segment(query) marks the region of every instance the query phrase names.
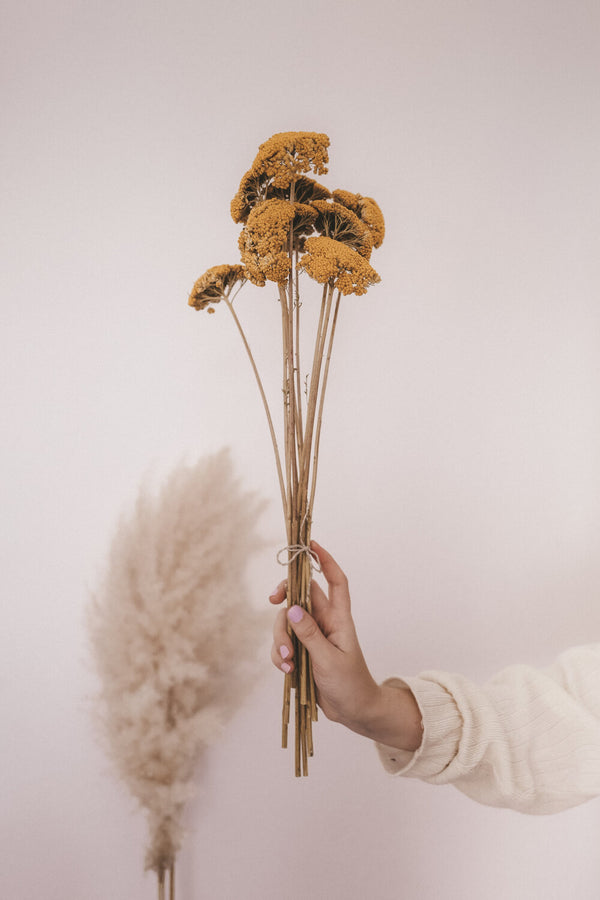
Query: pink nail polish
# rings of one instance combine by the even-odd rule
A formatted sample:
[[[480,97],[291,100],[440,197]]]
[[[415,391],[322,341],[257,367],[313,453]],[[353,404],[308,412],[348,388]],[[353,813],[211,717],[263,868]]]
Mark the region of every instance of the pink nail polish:
[[[281,669],[282,669],[284,673],[288,674],[291,670],[291,666],[285,662],[281,664]]]
[[[279,650],[281,658],[285,659],[289,656],[290,652],[287,646],[286,645],[282,645]]]
[[[304,615],[304,611],[301,606],[295,605],[290,608],[288,612],[288,617],[291,622],[296,623],[300,622]]]

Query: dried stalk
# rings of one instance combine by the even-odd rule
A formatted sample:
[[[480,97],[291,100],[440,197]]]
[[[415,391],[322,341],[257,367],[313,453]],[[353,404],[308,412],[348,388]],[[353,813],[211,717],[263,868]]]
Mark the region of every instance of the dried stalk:
[[[252,353],[242,326],[234,310],[232,300],[224,294],[223,299],[227,306],[234,320],[240,334],[252,367],[263,404],[267,419],[274,451],[275,459],[282,501],[285,509],[286,501],[286,495],[282,472],[280,455],[276,436],[268,403],[261,379]]]
[[[338,292],[330,334],[322,386],[319,405],[319,410],[317,418],[317,427],[313,460],[312,477],[308,510],[309,517],[311,519],[316,489],[316,483],[318,464],[318,454],[320,443],[323,409],[333,344],[341,296],[341,292]]]
[[[173,861],[168,868],[160,868],[157,873],[158,885],[158,900],[165,900],[166,896],[165,892],[168,884],[168,900],[175,900],[175,864]]]

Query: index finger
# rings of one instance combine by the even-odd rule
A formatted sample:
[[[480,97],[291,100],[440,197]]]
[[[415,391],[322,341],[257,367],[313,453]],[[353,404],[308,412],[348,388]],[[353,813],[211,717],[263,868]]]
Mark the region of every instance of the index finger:
[[[287,593],[287,579],[281,582],[269,596],[269,601],[273,604],[278,604],[285,600]]]
[[[350,609],[350,597],[348,580],[344,572],[331,555],[315,541],[311,541],[311,549],[316,555],[319,561],[322,573],[326,579],[329,589],[329,600],[332,605],[341,608]]]

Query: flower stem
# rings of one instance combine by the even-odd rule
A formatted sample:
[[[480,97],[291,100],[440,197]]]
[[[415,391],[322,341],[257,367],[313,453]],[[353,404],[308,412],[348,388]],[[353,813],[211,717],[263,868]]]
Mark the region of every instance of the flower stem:
[[[322,363],[331,310],[333,290],[330,286],[325,285],[323,293],[321,311],[316,340],[307,410],[305,435],[301,467],[301,481],[305,487],[304,499],[308,490],[309,472],[312,445]]]
[[[302,408],[302,399],[300,375],[300,311],[299,280],[297,263],[298,259],[297,250],[294,254],[293,262],[295,275],[294,290],[295,332],[295,360],[294,360],[296,380],[296,391],[297,407],[296,414],[298,454],[300,458],[302,453],[303,439]]]
[[[308,505],[308,515],[310,520],[312,515],[316,486],[318,463],[318,459],[325,394],[326,390],[333,344],[341,296],[341,292],[338,291],[330,334],[320,396],[314,448],[311,487]]]
[[[250,361],[256,380],[262,400],[267,419],[274,451],[276,465],[283,505],[285,510],[286,504],[286,495],[279,450],[270,411],[260,376],[254,360],[253,355],[240,322],[236,314],[232,304],[228,297],[224,296],[223,299],[232,315],[242,339]]]

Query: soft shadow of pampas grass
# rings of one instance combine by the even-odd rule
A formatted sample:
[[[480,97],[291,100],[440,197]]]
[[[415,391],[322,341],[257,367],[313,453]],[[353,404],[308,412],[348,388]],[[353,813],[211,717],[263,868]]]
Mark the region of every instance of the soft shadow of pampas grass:
[[[256,495],[242,491],[234,474],[229,453],[225,450],[190,467],[181,465],[172,473],[156,497],[142,489],[132,514],[121,521],[112,543],[104,581],[90,608],[89,625],[92,649],[101,684],[99,703],[101,726],[107,750],[119,774],[147,813],[150,834],[145,865],[158,873],[159,886],[172,866],[182,841],[182,818],[185,805],[194,792],[194,777],[204,749],[217,738],[223,725],[251,688],[258,670],[257,651],[266,633],[266,616],[253,609],[243,580],[248,560],[263,544],[257,535],[256,521],[265,505]]]

